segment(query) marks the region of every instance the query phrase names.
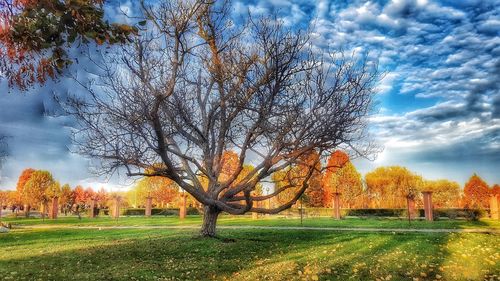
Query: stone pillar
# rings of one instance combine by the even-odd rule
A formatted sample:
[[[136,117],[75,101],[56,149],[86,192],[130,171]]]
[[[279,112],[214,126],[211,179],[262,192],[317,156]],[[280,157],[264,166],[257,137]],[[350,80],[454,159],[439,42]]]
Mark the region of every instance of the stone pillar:
[[[425,219],[428,221],[433,221],[433,213],[432,196],[432,192],[426,191],[428,192],[423,192],[424,209],[425,213]]]
[[[340,204],[340,193],[336,192],[334,193],[333,194],[333,205],[332,203],[333,211],[333,218],[337,219],[341,219]]]
[[[146,198],[145,215],[147,217],[151,217],[152,213],[152,197],[148,197]]]
[[[96,201],[92,199],[90,202],[89,212],[88,214],[89,218],[95,218],[96,216]]]
[[[499,206],[500,204],[500,196],[498,195],[492,195],[490,198],[490,215],[491,219],[500,220]]]
[[[415,206],[415,202],[414,198],[407,198],[408,208],[408,209],[409,214],[408,215],[410,219],[414,219],[416,217]]]
[[[121,199],[120,197],[116,197],[114,200],[114,202],[112,208],[112,217],[116,219],[118,219],[120,215],[120,203]]]
[[[180,203],[179,214],[179,218],[181,219],[185,219],[187,211],[186,208],[187,201],[187,197],[186,194],[182,193],[181,194]]]
[[[52,197],[52,202],[49,216],[50,216],[51,219],[57,219],[58,215],[58,211],[59,207],[58,202],[58,197],[54,197],[53,199]]]

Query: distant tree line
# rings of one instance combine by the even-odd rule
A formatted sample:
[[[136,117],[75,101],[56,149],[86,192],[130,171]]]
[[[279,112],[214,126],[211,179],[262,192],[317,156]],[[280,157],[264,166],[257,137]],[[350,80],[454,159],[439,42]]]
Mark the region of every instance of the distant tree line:
[[[53,198],[58,197],[59,213],[74,213],[78,214],[91,206],[91,202],[96,203],[95,207],[98,209],[108,208],[111,204],[112,199],[120,197],[122,206],[127,207],[131,206],[136,207],[143,205],[146,197],[152,197],[154,206],[163,207],[172,202],[177,198],[179,191],[179,187],[170,180],[158,177],[151,177],[142,179],[128,192],[108,192],[102,187],[96,191],[90,187],[85,188],[80,185],[78,185],[73,188],[68,184],[61,185],[52,175],[49,171],[28,168],[23,171],[19,177],[15,190],[10,190],[0,191],[0,206],[4,209],[11,208],[12,212],[16,212],[23,211],[25,215],[29,215],[30,210],[35,209],[41,212],[42,216],[48,212],[49,208],[49,204]]]
[[[461,208],[484,209],[489,207],[489,199],[491,195],[500,195],[500,185],[495,184],[490,187],[479,175],[473,174],[463,188],[456,182],[445,179],[428,180],[404,167],[398,166],[379,167],[362,177],[344,152],[337,150],[330,157],[324,167],[318,162],[316,170],[308,181],[309,186],[296,206],[301,203],[307,207],[332,207],[333,193],[340,193],[342,208],[405,208],[408,196],[414,199],[419,208],[423,205],[421,195],[422,191],[432,191],[434,208]],[[79,185],[72,188],[67,184],[62,185],[47,171],[28,168],[23,171],[19,177],[15,190],[0,191],[0,206],[4,208],[11,207],[13,212],[36,209],[47,213],[49,203],[55,196],[59,201],[60,213],[80,212],[90,206],[90,202],[94,201],[99,209],[109,207],[112,199],[119,196],[123,207],[144,208],[147,197],[152,198],[153,207],[162,208],[179,206],[180,190],[179,186],[169,178],[155,176],[141,178],[128,192],[107,192],[103,187],[96,191],[90,187],[85,188]],[[286,190],[270,200],[270,204],[277,205],[287,202],[299,187],[299,180],[306,169],[306,164],[275,173],[271,176],[274,186],[274,191],[285,188]],[[223,154],[221,177],[229,177],[237,166],[238,156],[235,152],[227,151]],[[312,153],[303,158],[305,162],[317,162],[318,154]],[[195,207],[200,207],[197,201],[188,195],[188,205]],[[243,178],[254,168],[248,164],[239,177]],[[263,195],[262,184],[255,191],[255,195]],[[200,177],[202,183],[207,181]]]
[[[433,191],[433,203],[436,208],[489,208],[489,197],[494,194],[500,194],[500,186],[496,184],[490,187],[479,175],[473,174],[463,188],[457,182],[445,179],[428,180],[404,167],[398,166],[379,167],[362,177],[351,162],[348,155],[342,151],[336,150],[329,158],[324,168],[318,163],[315,172],[309,181],[309,187],[305,192],[302,199],[304,205],[310,207],[332,207],[333,193],[340,193],[342,208],[405,208],[409,197],[413,198],[420,208],[423,204],[421,196],[423,191]],[[294,183],[294,179],[301,173],[301,166],[275,173],[272,178],[275,190]],[[290,193],[283,193],[276,198],[278,202],[287,200]],[[311,161],[318,155],[310,154]]]

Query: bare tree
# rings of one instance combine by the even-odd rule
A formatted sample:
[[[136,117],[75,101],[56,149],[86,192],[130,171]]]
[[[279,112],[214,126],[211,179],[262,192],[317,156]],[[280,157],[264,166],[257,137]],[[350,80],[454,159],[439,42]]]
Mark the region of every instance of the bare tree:
[[[255,19],[250,14],[248,23],[239,28],[227,18],[230,5],[203,1],[179,1],[164,1],[151,7],[142,2],[142,10],[148,26],[133,43],[102,57],[98,72],[91,83],[79,82],[89,93],[81,98],[73,95],[67,101],[69,111],[78,117],[82,128],[76,132],[75,139],[82,154],[103,159],[103,171],[108,172],[124,167],[129,176],[161,176],[170,178],[205,206],[201,234],[205,236],[215,236],[217,218],[220,213],[241,214],[248,212],[274,214],[291,207],[304,192],[317,163],[300,163],[303,158],[314,150],[323,156],[328,156],[334,148],[349,147],[360,155],[368,155],[370,146],[366,139],[365,118],[370,112],[374,83],[377,77],[375,67],[364,59],[359,60],[340,54],[316,54],[306,32],[287,29],[277,17]],[[254,195],[253,191],[258,183],[269,178],[272,173],[300,164],[307,165],[308,169],[302,176],[300,186],[291,200],[271,209],[260,207],[256,203],[278,195],[293,186],[284,186],[266,195]],[[232,175],[221,180],[221,160],[223,153],[230,149],[239,153],[239,161]],[[239,177],[245,163],[250,163],[255,167],[250,173]],[[200,178],[206,179],[208,186],[202,185]]]

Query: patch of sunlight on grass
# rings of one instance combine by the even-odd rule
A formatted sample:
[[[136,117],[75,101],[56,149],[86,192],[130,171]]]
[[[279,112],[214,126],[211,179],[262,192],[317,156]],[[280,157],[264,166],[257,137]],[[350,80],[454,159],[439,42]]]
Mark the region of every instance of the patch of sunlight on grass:
[[[490,278],[500,280],[500,255],[500,236],[496,235],[479,235],[451,234],[448,238],[448,242],[444,245],[442,250],[446,252],[447,256],[442,264],[438,269],[442,274],[446,280],[490,280]]]

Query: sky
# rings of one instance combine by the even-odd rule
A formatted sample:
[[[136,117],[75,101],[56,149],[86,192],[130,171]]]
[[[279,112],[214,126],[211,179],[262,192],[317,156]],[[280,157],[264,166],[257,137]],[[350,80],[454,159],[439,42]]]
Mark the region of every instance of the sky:
[[[500,183],[500,1],[463,0],[429,1],[424,0],[410,1],[312,1],[264,0],[258,1],[233,1],[232,13],[235,18],[246,15],[248,11],[256,15],[278,11],[287,26],[294,27],[310,27],[312,42],[320,53],[335,50],[365,54],[378,62],[383,76],[377,86],[376,105],[368,124],[373,140],[384,148],[375,161],[355,159],[354,164],[363,175],[379,166],[402,165],[428,179],[448,178],[464,184],[473,173],[477,173],[490,184]],[[122,176],[98,177],[88,171],[95,162],[72,152],[71,131],[74,122],[68,118],[53,100],[53,93],[74,90],[74,84],[68,79],[62,79],[24,93],[8,89],[5,82],[0,81],[0,134],[7,135],[10,155],[3,164],[0,174],[0,189],[13,189],[21,171],[27,167],[50,170],[60,182],[97,188],[102,186],[110,190],[124,188],[131,183]],[[132,2],[115,1],[106,14],[113,20],[123,20],[118,11],[133,9]]]

